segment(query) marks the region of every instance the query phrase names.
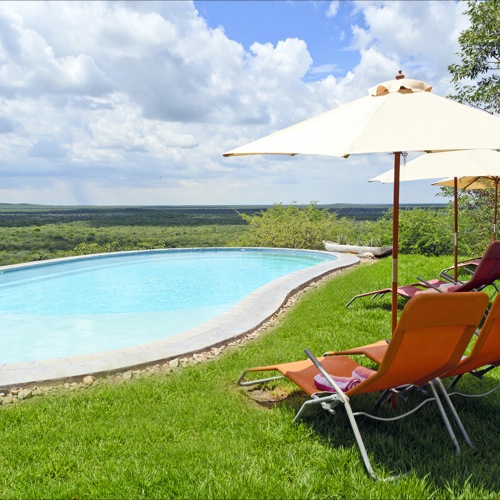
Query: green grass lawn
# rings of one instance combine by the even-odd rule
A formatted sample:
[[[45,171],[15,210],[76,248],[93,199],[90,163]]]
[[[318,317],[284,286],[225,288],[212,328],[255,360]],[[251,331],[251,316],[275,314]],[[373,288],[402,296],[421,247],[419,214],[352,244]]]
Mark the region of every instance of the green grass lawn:
[[[61,392],[0,409],[0,498],[91,498],[100,499],[129,498],[293,499],[316,498],[500,498],[500,468],[498,458],[498,435],[500,391],[478,401],[455,397],[455,404],[476,447],[471,451],[459,437],[463,452],[457,457],[434,405],[427,405],[413,416],[392,424],[360,419],[359,425],[376,473],[381,477],[401,475],[399,480],[374,482],[366,473],[344,411],[339,410],[335,416],[319,410],[296,425],[291,420],[306,397],[289,382],[272,383],[257,389],[244,389],[235,384],[244,368],[305,358],[304,346],[319,355],[324,351],[349,347],[390,337],[390,297],[373,300],[359,299],[348,310],[343,306],[353,294],[389,286],[391,261],[386,258],[373,265],[357,267],[304,294],[296,304],[282,316],[276,325],[243,346],[227,348],[216,360],[118,385],[103,383],[78,392]],[[416,275],[434,277],[451,259],[400,256],[400,283],[414,281]],[[466,375],[459,388],[472,391],[491,386],[500,378],[497,370],[489,373],[482,382]],[[354,409],[370,411],[376,395],[366,395],[352,401]],[[384,408],[381,413],[388,414],[393,410]]]

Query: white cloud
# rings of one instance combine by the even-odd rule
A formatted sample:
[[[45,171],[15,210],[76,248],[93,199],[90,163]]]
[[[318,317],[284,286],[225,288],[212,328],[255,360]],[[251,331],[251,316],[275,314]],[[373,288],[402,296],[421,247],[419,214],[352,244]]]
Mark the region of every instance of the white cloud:
[[[0,88],[3,94],[9,96],[60,94],[76,94],[99,95],[105,93],[111,89],[111,82],[96,65],[92,57],[84,54],[77,54],[69,56],[57,57],[53,49],[46,41],[42,35],[34,30],[25,28],[20,18],[11,14],[7,11],[1,17],[0,25],[4,28],[0,34],[2,63],[0,70]]]
[[[332,0],[329,4],[328,8],[326,12],[327,17],[334,17],[337,15],[340,4],[340,0]]]
[[[400,67],[407,77],[424,80],[434,85],[434,89],[446,94],[450,88],[447,66],[456,60],[455,54],[459,51],[458,35],[467,25],[467,18],[462,14],[465,6],[460,2],[418,1],[408,0],[403,2],[382,2],[370,1],[356,2],[358,8],[363,14],[367,27],[353,26],[355,45],[359,50],[374,49],[373,54],[380,53]],[[388,68],[387,80],[393,77],[392,68]],[[443,77],[448,82],[443,88]]]
[[[354,5],[364,22],[351,26],[354,53],[360,61],[344,75],[339,74],[334,58],[330,64],[315,68],[305,40],[291,37],[274,43],[254,43],[247,52],[239,42],[229,39],[222,29],[210,29],[191,1],[85,2],[3,2],[0,18],[0,202],[147,204],[172,203],[240,203],[307,202],[362,201],[374,187],[358,185],[388,167],[385,159],[350,159],[349,168],[336,169],[339,160],[320,158],[257,158],[223,159],[222,152],[360,96],[376,83],[391,78],[400,67],[411,77],[426,79],[438,89],[446,90],[449,80],[446,69],[458,48],[456,39],[465,22],[461,5],[451,2],[360,2]],[[339,18],[339,2],[329,3],[327,16]],[[348,179],[357,184],[356,198],[349,199]],[[355,166],[364,164],[363,179]],[[343,187],[334,181],[342,175]],[[320,78],[309,82],[310,74]]]

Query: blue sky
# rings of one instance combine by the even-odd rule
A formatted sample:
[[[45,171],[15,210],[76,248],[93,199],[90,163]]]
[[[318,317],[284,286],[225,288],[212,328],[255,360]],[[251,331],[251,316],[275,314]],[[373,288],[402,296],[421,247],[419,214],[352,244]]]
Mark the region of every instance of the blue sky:
[[[0,202],[12,203],[141,205],[310,203],[392,203],[392,186],[368,183],[369,179],[392,167],[389,155],[361,155],[348,160],[320,157],[272,157],[222,158],[222,153],[274,131],[363,96],[375,84],[393,78],[400,68],[407,77],[424,80],[433,86],[433,92],[444,96],[452,91],[447,66],[457,60],[459,33],[469,25],[463,5],[455,1],[181,1],[160,2],[138,1],[114,2],[2,2],[0,21]],[[400,200],[407,203],[442,202],[428,182],[403,185]]]
[[[345,73],[359,62],[359,55],[355,50],[347,48],[352,41],[350,24],[355,22],[363,25],[363,18],[351,2],[307,1],[234,1],[203,0],[193,2],[210,27],[215,28],[222,26],[228,37],[241,43],[247,51],[254,42],[277,44],[281,40],[289,38],[299,38],[306,41],[308,50],[313,60],[312,68],[306,79],[318,79],[320,75]]]

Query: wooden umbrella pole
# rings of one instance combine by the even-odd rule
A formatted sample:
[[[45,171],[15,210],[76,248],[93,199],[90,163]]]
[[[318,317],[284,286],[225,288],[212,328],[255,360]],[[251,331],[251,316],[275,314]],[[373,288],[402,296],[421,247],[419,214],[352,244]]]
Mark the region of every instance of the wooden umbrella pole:
[[[493,237],[493,241],[496,241],[497,221],[498,198],[498,191],[499,177],[495,177],[495,188],[494,209],[494,216]]]
[[[454,177],[454,277],[455,283],[458,283],[458,181],[457,177]]]
[[[392,334],[395,330],[397,325],[397,315],[398,295],[397,291],[398,285],[398,251],[399,229],[399,199],[400,177],[400,162],[401,152],[394,152],[394,179],[393,202],[393,226],[392,271],[392,305],[391,309],[392,319]]]

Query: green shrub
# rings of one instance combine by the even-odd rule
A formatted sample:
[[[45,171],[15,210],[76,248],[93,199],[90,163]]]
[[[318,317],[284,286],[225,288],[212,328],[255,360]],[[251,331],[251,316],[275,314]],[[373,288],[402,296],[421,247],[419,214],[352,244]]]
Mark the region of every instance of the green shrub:
[[[458,189],[458,246],[460,255],[474,256],[482,254],[493,238],[494,211],[495,203],[495,197],[494,188],[489,189],[471,190]],[[451,226],[454,226],[454,198],[453,189],[449,187],[443,187],[438,195],[449,199],[447,210]]]
[[[410,210],[401,210],[399,217],[399,252],[409,254],[434,255],[453,254],[453,222],[448,211],[431,209],[414,208]],[[385,218],[392,220],[392,211]]]
[[[302,208],[296,205],[285,206],[276,203],[272,208],[253,214],[240,214],[241,218],[246,221],[248,225],[238,244],[245,246],[254,246],[308,249],[323,249],[323,239],[343,244],[377,246],[391,244],[390,223],[384,219],[376,221],[358,221],[348,218],[338,218],[337,214],[329,212],[328,209],[319,209],[314,201],[307,206]]]
[[[322,241],[330,234],[338,219],[336,214],[332,214],[326,209],[320,210],[314,201],[308,207],[300,207],[296,205],[285,206],[280,203],[269,209],[253,214],[239,213],[240,217],[249,225],[239,241],[242,246],[255,246],[289,248],[308,249],[323,249]]]

